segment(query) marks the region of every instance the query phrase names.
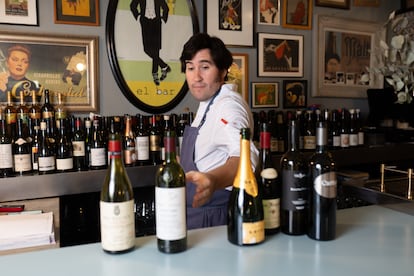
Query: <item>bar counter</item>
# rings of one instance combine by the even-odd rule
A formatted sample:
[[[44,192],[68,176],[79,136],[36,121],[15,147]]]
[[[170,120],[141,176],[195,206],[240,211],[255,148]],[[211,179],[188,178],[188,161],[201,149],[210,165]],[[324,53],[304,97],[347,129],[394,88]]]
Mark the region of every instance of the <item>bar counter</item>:
[[[0,257],[1,275],[46,275],[98,275],[102,276],[149,275],[167,275],[171,276],[202,275],[315,275],[323,276],[358,275],[414,275],[414,217],[409,215],[376,205],[364,207],[346,209],[338,211],[337,224],[337,239],[326,242],[313,241],[306,236],[290,236],[280,233],[267,239],[260,245],[241,247],[230,244],[227,240],[226,226],[192,230],[188,232],[188,248],[185,252],[171,255],[160,253],[157,249],[155,236],[149,236],[136,239],[136,248],[131,252],[119,255],[110,255],[103,252],[100,243],[98,243],[10,255]]]

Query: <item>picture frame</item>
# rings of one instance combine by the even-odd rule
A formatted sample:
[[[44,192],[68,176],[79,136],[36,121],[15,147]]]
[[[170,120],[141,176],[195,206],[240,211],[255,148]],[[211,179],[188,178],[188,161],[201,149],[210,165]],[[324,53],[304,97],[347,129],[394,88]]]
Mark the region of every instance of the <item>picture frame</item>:
[[[414,0],[401,0],[401,10],[410,10],[414,8]]]
[[[0,62],[0,72],[5,72],[9,69],[7,61],[7,55],[8,51],[17,45],[20,52],[25,52],[30,51],[29,64],[28,69],[24,75],[27,80],[16,82],[10,76],[5,89],[0,87],[0,102],[5,103],[7,98],[5,96],[7,91],[11,91],[13,101],[18,103],[21,89],[25,98],[27,102],[31,102],[31,93],[35,92],[40,100],[44,89],[49,89],[50,99],[52,103],[57,103],[57,94],[63,95],[63,103],[69,112],[80,112],[99,111],[98,100],[99,93],[98,84],[98,53],[99,49],[98,45],[99,37],[91,36],[66,36],[44,34],[40,35],[27,33],[7,32],[0,32],[0,55],[5,57],[4,61]]]
[[[354,0],[354,6],[369,7],[379,7],[380,5],[380,0]]]
[[[283,83],[283,107],[286,108],[306,108],[307,104],[307,80],[284,80]]]
[[[138,7],[131,7],[132,2],[128,0],[111,0],[108,6],[106,18],[106,44],[111,70],[122,93],[132,104],[141,110],[152,114],[163,113],[173,109],[184,97],[189,90],[181,66],[179,58],[184,45],[192,35],[199,32],[198,18],[194,8],[193,0],[181,0],[175,2],[174,8],[163,14],[168,20],[162,20],[161,31],[155,25],[145,29],[147,34],[153,38],[158,36],[157,53],[164,62],[169,70],[163,72],[160,65],[154,67],[159,71],[153,72],[153,59],[144,51],[144,47],[150,47],[154,50],[153,45],[144,44],[142,30],[139,16]],[[164,6],[163,11],[167,11]]]
[[[38,19],[38,0],[27,0],[23,2],[18,1],[0,0],[0,24],[26,25],[31,26],[39,26]]]
[[[316,86],[312,90],[312,96],[354,98],[366,98],[366,93],[367,89],[376,88],[382,88],[383,80],[381,77],[377,77],[368,69],[378,67],[378,60],[372,52],[379,43],[382,36],[380,25],[376,23],[326,16],[318,16],[318,29],[315,33],[314,41],[318,44],[314,46],[313,61],[315,67],[313,71],[313,77],[316,81]],[[361,81],[361,76],[366,73],[370,75],[370,80],[367,84]]]
[[[303,77],[303,35],[297,35],[262,33],[258,33],[258,45],[257,49],[258,53],[258,77]]]
[[[241,94],[243,98],[247,103],[249,102],[248,85],[248,55],[243,53],[232,53],[233,59],[233,63],[229,69],[227,74],[228,79],[226,83],[233,84],[237,92]]]
[[[230,1],[226,0],[210,1],[204,0],[204,31],[211,35],[219,37],[227,46],[238,47],[254,47],[254,0],[236,0]],[[230,14],[233,16],[226,16]],[[229,5],[231,6],[229,11]]]
[[[55,0],[54,4],[55,24],[70,24],[81,25],[98,26],[100,25],[99,6],[99,0],[68,1],[64,0]]]
[[[315,6],[327,7],[331,8],[346,9],[350,9],[350,1],[352,0],[315,0]]]
[[[257,3],[257,19],[258,25],[279,26],[280,24],[280,1],[282,0],[258,0]]]
[[[252,86],[252,108],[277,108],[279,105],[279,82],[253,82],[251,88]]]
[[[283,7],[282,18],[283,16],[282,23],[283,28],[290,28],[308,30],[312,28],[312,10],[313,4],[312,0],[284,0]]]

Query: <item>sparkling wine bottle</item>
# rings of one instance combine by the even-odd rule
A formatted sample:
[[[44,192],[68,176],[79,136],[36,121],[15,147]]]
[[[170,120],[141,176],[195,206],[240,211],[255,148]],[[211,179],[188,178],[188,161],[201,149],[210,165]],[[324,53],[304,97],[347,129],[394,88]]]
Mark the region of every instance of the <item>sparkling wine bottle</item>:
[[[260,133],[260,143],[259,162],[256,167],[255,174],[258,185],[262,192],[262,197],[265,226],[265,233],[266,235],[278,233],[280,229],[280,182],[278,178],[278,173],[273,164],[270,149],[270,143],[271,135],[269,131],[267,123],[262,123]]]
[[[228,240],[232,243],[238,245],[253,245],[263,242],[265,238],[265,234],[264,227],[265,227],[263,209],[262,198],[259,192],[255,176],[252,169],[250,157],[250,129],[246,128],[241,128],[241,148],[240,159],[237,173],[233,183],[233,188],[229,199],[228,210]]]
[[[176,135],[174,130],[169,130],[164,133],[165,156],[165,160],[158,170],[155,177],[155,194],[156,226],[156,232],[158,247],[159,251],[166,253],[175,253],[185,251],[187,247],[186,203],[186,189],[185,174],[182,168],[176,160]]]
[[[318,240],[331,240],[335,239],[336,231],[336,217],[337,203],[336,199],[337,193],[337,179],[335,171],[335,163],[331,155],[327,150],[327,130],[325,124],[321,122],[317,127],[317,147],[315,153],[310,157],[309,164],[310,195],[309,198],[309,215],[308,236],[313,239]]]
[[[106,176],[103,185],[100,198],[100,218],[101,240],[103,251],[110,253],[121,253],[129,251],[133,249],[135,245],[135,227],[134,204],[134,197],[131,183],[123,164],[122,155],[122,148],[121,137],[118,132],[114,134],[109,134],[108,141],[108,147],[110,163],[108,167]]]
[[[307,173],[307,164],[303,155],[299,148],[299,123],[296,119],[289,122],[288,133],[288,149],[281,159],[282,188],[281,199],[281,231],[286,234],[293,235],[301,235],[306,234],[307,228],[307,202],[308,198]]]
[[[125,167],[126,166],[134,166],[136,162],[137,156],[135,146],[135,138],[134,133],[132,130],[132,119],[130,115],[125,115],[124,118],[124,126],[123,145],[123,149],[124,155],[123,153]]]

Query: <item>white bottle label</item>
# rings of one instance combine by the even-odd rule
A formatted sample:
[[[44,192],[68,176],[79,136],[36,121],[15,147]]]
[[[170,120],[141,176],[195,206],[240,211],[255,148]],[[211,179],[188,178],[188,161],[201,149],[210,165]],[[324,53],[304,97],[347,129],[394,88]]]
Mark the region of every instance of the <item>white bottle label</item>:
[[[41,171],[48,171],[55,170],[55,158],[54,156],[51,156],[47,157],[38,157],[38,170]]]
[[[83,141],[74,141],[72,142],[73,148],[73,156],[77,157],[80,156],[85,156],[85,142]]]
[[[155,187],[155,199],[156,221],[156,237],[163,240],[178,240],[186,237],[186,227],[187,229],[186,220],[185,187],[171,188],[167,188]]]
[[[149,160],[149,137],[147,136],[138,136],[140,137],[136,137],[135,141],[136,147],[137,156],[137,160]]]
[[[350,134],[349,137],[349,145],[352,146],[357,146],[358,144],[358,134]]]
[[[12,149],[12,145],[10,144],[0,144],[0,169],[8,168],[12,168],[13,166]]]
[[[130,200],[125,202],[106,202],[100,201],[100,212],[101,234],[101,241],[103,249],[110,251],[119,251],[126,250],[133,247],[135,242],[135,228],[134,205],[134,200]]]
[[[262,200],[263,204],[264,217],[265,225],[265,229],[272,229],[276,228],[280,226],[280,199],[264,199]]]
[[[63,159],[56,159],[56,166],[57,170],[68,170],[73,169],[73,158],[65,158]]]
[[[105,152],[105,148],[91,148],[91,153],[90,158],[91,166],[101,166],[106,165],[106,161],[108,157],[106,156]]]
[[[31,155],[32,154],[15,154],[14,157],[15,171],[18,172],[26,172],[32,170]]]

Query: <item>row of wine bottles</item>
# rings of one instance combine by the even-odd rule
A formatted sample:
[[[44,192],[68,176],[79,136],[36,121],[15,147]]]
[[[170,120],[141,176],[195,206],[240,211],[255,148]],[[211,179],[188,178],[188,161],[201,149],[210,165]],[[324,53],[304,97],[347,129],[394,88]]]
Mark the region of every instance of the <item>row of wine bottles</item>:
[[[267,123],[262,123],[260,131],[260,160],[255,172],[253,172],[250,160],[250,134],[249,129],[242,129],[241,136],[241,156],[237,175],[234,181],[233,188],[229,201],[228,214],[228,240],[232,243],[239,245],[247,245],[260,243],[264,241],[266,235],[282,232],[291,235],[301,235],[306,234],[311,238],[317,240],[331,240],[335,238],[336,232],[336,210],[337,182],[335,170],[335,163],[328,151],[327,143],[328,139],[326,122],[321,121],[317,123],[316,130],[315,153],[306,161],[299,147],[299,125],[297,120],[293,119],[289,121],[288,134],[288,148],[281,158],[280,173],[279,177],[272,160],[270,150],[270,135]]]

